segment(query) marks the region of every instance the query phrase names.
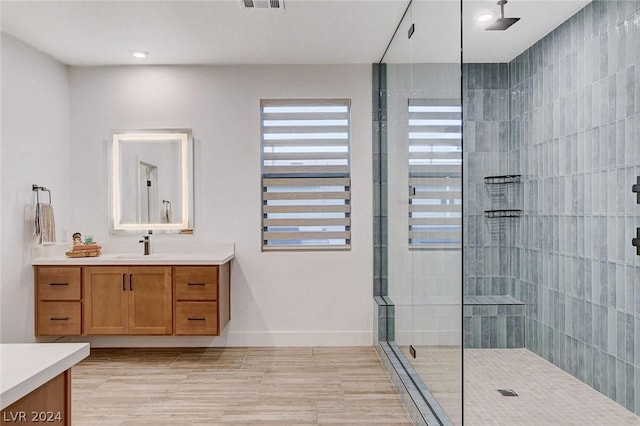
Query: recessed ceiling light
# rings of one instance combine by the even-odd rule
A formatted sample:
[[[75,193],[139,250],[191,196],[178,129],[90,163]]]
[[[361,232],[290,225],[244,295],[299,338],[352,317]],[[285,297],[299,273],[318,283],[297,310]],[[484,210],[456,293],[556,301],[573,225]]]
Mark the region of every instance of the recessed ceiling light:
[[[141,59],[143,59],[147,57],[149,52],[137,50],[134,50],[130,53],[135,57]]]
[[[493,17],[493,15],[489,13],[485,13],[480,15],[476,18],[478,22],[485,22],[491,20]]]

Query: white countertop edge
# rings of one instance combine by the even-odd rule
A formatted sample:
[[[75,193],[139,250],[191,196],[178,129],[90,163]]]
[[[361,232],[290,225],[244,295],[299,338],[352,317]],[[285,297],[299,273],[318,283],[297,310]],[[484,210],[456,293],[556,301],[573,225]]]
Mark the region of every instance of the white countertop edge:
[[[145,257],[117,258],[120,256],[125,256],[128,254],[104,254],[94,257],[88,257],[72,258],[65,256],[60,256],[40,257],[32,259],[32,265],[57,265],[61,266],[68,265],[85,265],[89,266],[94,265],[161,265],[165,266],[180,265],[222,265],[232,260],[235,256],[234,251],[221,253],[198,253],[192,254],[188,253],[170,254],[165,255],[161,254],[156,255],[161,257],[155,257],[152,255]],[[138,256],[133,253],[132,256]]]
[[[3,349],[3,355],[0,359],[0,379],[1,384],[0,403],[1,409],[4,409],[73,366],[85,358],[90,355],[90,345],[87,343],[34,343],[30,344],[2,344],[0,346],[25,345],[39,346],[39,350],[43,349],[42,345],[65,345],[66,353],[61,358],[49,363],[45,363],[32,374],[26,377],[20,377],[13,383],[9,383],[7,388],[4,388],[6,384],[4,370],[12,368],[11,362],[20,362],[24,360],[16,360],[6,359],[7,355]]]

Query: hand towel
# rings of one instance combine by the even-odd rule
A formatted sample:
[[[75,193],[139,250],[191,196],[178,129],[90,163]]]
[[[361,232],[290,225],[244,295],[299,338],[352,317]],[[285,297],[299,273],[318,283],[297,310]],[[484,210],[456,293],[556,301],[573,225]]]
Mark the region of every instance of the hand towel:
[[[35,235],[37,236],[39,244],[47,244],[55,242],[55,220],[52,205],[49,203],[39,203],[36,205],[35,222]]]

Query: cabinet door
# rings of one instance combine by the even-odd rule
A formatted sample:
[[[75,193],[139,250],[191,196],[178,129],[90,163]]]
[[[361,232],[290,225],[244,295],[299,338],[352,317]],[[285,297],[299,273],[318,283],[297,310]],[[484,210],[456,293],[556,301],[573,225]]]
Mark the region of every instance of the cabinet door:
[[[172,300],[171,267],[130,267],[128,278],[130,282],[129,292],[128,323],[129,327],[128,334],[161,335],[172,334]]]
[[[84,330],[86,334],[106,335],[111,334],[128,334],[128,276],[126,268],[116,267],[84,267]]]

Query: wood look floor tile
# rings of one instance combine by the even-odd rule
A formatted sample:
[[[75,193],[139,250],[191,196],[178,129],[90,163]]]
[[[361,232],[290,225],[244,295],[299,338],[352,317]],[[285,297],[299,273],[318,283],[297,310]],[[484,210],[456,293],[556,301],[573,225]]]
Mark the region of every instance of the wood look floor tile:
[[[166,424],[180,425],[207,424],[211,425],[220,423],[227,404],[219,404],[211,400],[211,398],[202,398],[193,397],[185,399],[174,398],[164,403],[151,403],[137,409],[128,415],[122,425],[140,425],[151,424],[155,425]]]
[[[412,424],[374,349],[370,347],[344,348],[305,348],[190,348],[130,349],[92,349],[90,356],[72,369],[73,425],[167,425],[310,424]]]
[[[224,423],[252,423],[267,424],[271,423],[278,424],[317,424],[317,413],[315,404],[259,404],[249,406],[245,404],[237,403],[239,404],[229,404],[225,410],[221,420]]]
[[[376,399],[373,404],[362,400],[360,404],[354,404],[347,401],[341,401],[337,403],[329,403],[325,404],[318,402],[318,424],[360,424],[364,425],[377,424],[391,425],[396,424],[410,425],[412,423],[404,411],[404,407],[399,400],[391,401],[384,403]]]

